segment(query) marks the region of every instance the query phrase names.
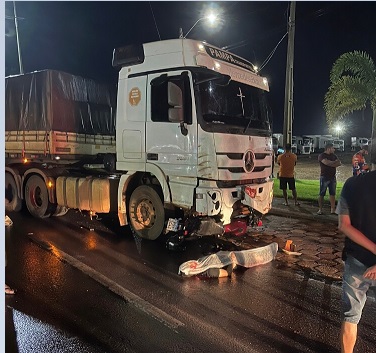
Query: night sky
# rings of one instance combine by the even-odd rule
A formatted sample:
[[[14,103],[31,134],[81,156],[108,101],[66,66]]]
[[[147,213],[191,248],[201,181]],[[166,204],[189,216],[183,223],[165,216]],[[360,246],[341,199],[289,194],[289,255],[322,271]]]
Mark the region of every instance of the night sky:
[[[204,15],[206,10],[212,8],[220,12],[222,22],[214,29],[209,29],[202,20],[189,34],[188,38],[203,40],[219,47],[229,47],[231,51],[260,66],[269,55],[287,31],[287,16],[288,2],[270,2],[232,1],[210,2],[149,1],[99,2],[92,1],[80,2],[51,2],[17,1],[16,6],[19,23],[19,33],[24,72],[46,69],[56,69],[116,85],[117,70],[111,67],[113,49],[124,45],[178,38],[180,26],[185,34],[198,19]],[[296,22],[294,68],[294,110],[293,135],[329,133],[323,107],[324,96],[329,86],[329,75],[333,62],[343,53],[355,50],[365,51],[376,61],[376,2],[332,2],[318,1],[314,2],[298,1],[296,8]],[[270,89],[269,102],[273,112],[273,132],[282,132],[287,41],[287,35],[280,44],[271,59],[260,73],[269,79]],[[17,50],[14,29],[12,2],[7,2],[5,10],[5,75],[18,74]],[[370,109],[347,117],[348,134],[370,137],[372,113]]]

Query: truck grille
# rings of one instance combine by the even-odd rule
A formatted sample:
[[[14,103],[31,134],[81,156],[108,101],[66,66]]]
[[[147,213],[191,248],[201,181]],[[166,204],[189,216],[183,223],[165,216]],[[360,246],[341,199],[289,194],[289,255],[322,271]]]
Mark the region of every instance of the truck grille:
[[[233,174],[245,174],[244,163],[244,153],[217,153],[218,165],[218,171],[227,171]],[[251,173],[260,173],[264,171],[271,166],[271,159],[272,157],[270,153],[254,153],[254,161],[253,159],[254,167]]]

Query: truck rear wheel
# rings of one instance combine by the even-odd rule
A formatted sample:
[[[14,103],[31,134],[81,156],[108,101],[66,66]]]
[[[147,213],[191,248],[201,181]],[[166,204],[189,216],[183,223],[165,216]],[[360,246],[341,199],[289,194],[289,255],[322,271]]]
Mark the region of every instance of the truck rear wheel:
[[[27,208],[31,215],[37,218],[42,218],[49,217],[53,211],[53,205],[49,202],[47,186],[42,178],[36,175],[33,175],[27,180],[25,190],[25,200]]]
[[[130,225],[138,236],[145,239],[154,240],[160,236],[163,231],[165,219],[165,212],[162,200],[156,190],[150,186],[143,185],[136,188],[131,195],[129,203],[129,213]]]
[[[16,183],[14,177],[9,173],[5,173],[5,210],[9,212],[15,211],[16,212],[20,211],[22,207],[22,201],[20,197],[18,195]]]

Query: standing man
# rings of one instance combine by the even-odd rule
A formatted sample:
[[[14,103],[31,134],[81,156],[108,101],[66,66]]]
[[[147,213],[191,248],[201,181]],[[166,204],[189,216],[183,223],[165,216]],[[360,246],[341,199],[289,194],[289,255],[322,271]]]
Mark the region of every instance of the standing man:
[[[363,145],[361,149],[352,157],[353,175],[355,176],[369,171],[368,166],[365,160],[365,155],[368,155],[368,145]]]
[[[346,235],[343,253],[343,258],[345,265],[343,277],[342,306],[342,323],[340,336],[342,353],[352,353],[357,339],[357,324],[359,323],[367,297],[367,291],[372,287],[376,290],[376,219],[375,215],[376,205],[376,170],[368,173],[357,176],[350,177],[344,184],[337,208],[337,212],[339,215],[338,229]]]
[[[332,143],[327,143],[325,146],[325,151],[318,156],[318,160],[320,165],[320,188],[318,202],[319,206],[318,215],[322,215],[323,213],[322,209],[323,205],[324,197],[326,193],[326,189],[329,188],[329,197],[331,208],[331,214],[335,214],[335,205],[336,183],[336,168],[342,164],[338,158],[334,153],[335,149]]]
[[[279,172],[280,188],[282,190],[284,199],[285,200],[284,205],[288,206],[287,185],[288,185],[294,199],[295,205],[299,205],[299,202],[297,200],[297,195],[296,190],[294,172],[295,174],[295,167],[297,160],[297,155],[291,152],[291,144],[287,144],[285,148],[285,152],[277,157],[277,163],[279,164],[280,168]]]

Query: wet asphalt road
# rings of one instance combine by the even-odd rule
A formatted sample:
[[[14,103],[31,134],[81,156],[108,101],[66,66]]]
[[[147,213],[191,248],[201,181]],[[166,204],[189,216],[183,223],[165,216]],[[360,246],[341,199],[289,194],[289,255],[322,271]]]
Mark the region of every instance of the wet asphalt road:
[[[8,261],[6,281],[19,290],[14,297],[6,296],[6,352],[225,352],[338,352],[340,286],[336,283],[321,281],[287,270],[277,261],[243,271],[237,271],[229,278],[218,279],[182,278],[177,273],[179,265],[186,260],[195,259],[219,246],[224,250],[237,250],[232,243],[215,244],[209,239],[189,242],[185,252],[169,252],[163,242],[134,241],[132,235],[117,227],[113,220],[92,221],[72,210],[65,217],[36,220],[25,214],[9,214],[14,224],[5,231]],[[376,345],[374,330],[376,322],[376,311],[374,299],[367,303],[362,323],[359,328],[358,352],[371,353]]]

